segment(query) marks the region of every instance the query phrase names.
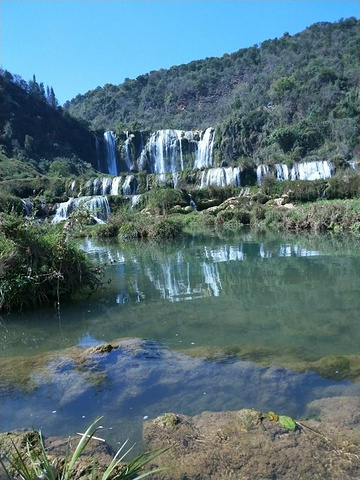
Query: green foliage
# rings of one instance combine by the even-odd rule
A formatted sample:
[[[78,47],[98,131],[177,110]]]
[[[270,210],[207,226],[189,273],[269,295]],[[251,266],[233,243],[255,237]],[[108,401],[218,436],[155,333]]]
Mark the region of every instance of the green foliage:
[[[73,473],[78,461],[88,445],[99,429],[95,426],[103,417],[98,417],[87,429],[79,441],[71,457],[64,459],[62,468],[53,466],[46,451],[41,432],[30,441],[28,438],[26,445],[26,453],[21,450],[12,441],[12,451],[6,453],[5,462],[0,458],[1,463],[4,467],[9,479],[15,478],[19,475],[21,479],[26,480],[44,479],[45,480],[70,480],[74,478]],[[124,464],[124,459],[131,451],[133,447],[128,448],[124,453],[123,451],[128,441],[127,439],[121,446],[105,470],[101,472],[96,465],[96,458],[92,467],[89,467],[89,473],[91,480],[124,480],[128,479],[139,480],[157,472],[163,471],[163,468],[152,468],[148,471],[144,472],[144,468],[168,449],[164,449],[152,452],[146,452],[139,455],[129,462]]]
[[[151,72],[117,86],[109,84],[78,96],[64,106],[69,113],[92,123],[93,128],[112,128],[121,122],[123,130],[140,127],[132,122],[141,122],[142,128],[148,130],[171,128],[191,129],[212,126],[216,127],[215,155],[218,161],[235,162],[240,156],[249,156],[257,160],[261,158],[276,163],[273,147],[278,147],[278,154],[288,153],[294,162],[326,146],[328,155],[344,154],[347,159],[354,157],[359,141],[358,68],[356,60],[359,49],[358,20],[350,18],[334,23],[318,23],[293,36],[285,35],[281,38],[263,42],[260,46],[243,49],[220,58],[210,58]],[[9,135],[11,125],[6,129]]]
[[[48,173],[52,176],[63,177],[70,177],[72,172],[71,171],[71,165],[69,161],[54,160],[50,165]]]
[[[360,236],[360,199],[354,199],[352,200],[331,200],[318,201],[314,203],[305,204],[289,209],[282,207],[266,207],[264,211],[266,217],[262,219],[258,219],[257,225],[271,228],[295,231],[299,230],[320,231],[332,231],[335,233],[348,232],[356,236]]]
[[[281,425],[289,430],[294,431],[296,428],[296,424],[294,420],[291,417],[285,416],[280,415],[278,420]]]
[[[248,209],[242,208],[237,208],[233,209],[226,209],[219,212],[216,216],[215,222],[216,226],[223,226],[230,223],[237,226],[246,225],[250,224],[250,214]]]
[[[168,213],[170,209],[176,205],[187,206],[189,201],[185,200],[184,193],[179,190],[167,188],[157,188],[150,191],[143,195],[142,200],[142,204],[148,208],[151,213],[156,214],[160,214],[164,215]]]
[[[64,295],[68,296],[82,290],[92,291],[100,286],[99,270],[91,266],[84,253],[75,246],[69,239],[66,231],[46,223],[41,224],[13,214],[11,215],[1,214],[0,222],[0,310],[22,309],[35,307],[52,300],[59,302]]]
[[[262,414],[261,415],[261,420],[262,420],[266,419],[274,422],[278,422],[281,425],[289,430],[294,431],[296,430],[296,423],[291,417],[287,416],[280,415],[280,416],[275,413],[271,411],[269,411],[266,415]]]
[[[328,181],[327,186],[324,193],[327,199],[333,199],[358,198],[360,198],[360,173],[348,171],[342,175],[335,176]]]
[[[37,82],[35,76],[28,83],[16,75],[11,75],[8,71],[0,70],[0,106],[2,114],[1,120],[0,141],[7,156],[16,158],[36,169],[38,173],[45,173],[40,166],[41,160],[45,158],[49,160],[59,157],[70,159],[74,162],[83,163],[90,162],[96,165],[96,153],[93,134],[89,130],[87,124],[70,116],[57,106],[57,101],[53,89],[48,87],[48,93],[45,92],[44,85]]]
[[[181,224],[171,219],[163,219],[158,222],[155,222],[148,234],[149,238],[154,240],[174,238],[180,235],[182,231]]]
[[[34,177],[39,175],[38,171],[31,165],[23,161],[13,158],[9,158],[1,152],[0,154],[0,182],[11,179],[17,179]]]

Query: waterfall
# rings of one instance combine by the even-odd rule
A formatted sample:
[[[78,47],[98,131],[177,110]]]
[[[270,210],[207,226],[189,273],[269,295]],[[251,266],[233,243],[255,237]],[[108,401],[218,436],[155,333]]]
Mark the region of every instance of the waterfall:
[[[28,217],[30,217],[32,213],[33,209],[33,205],[31,201],[28,199],[21,199],[24,205],[25,215]]]
[[[125,162],[127,168],[129,172],[131,171],[132,167],[131,155],[130,150],[130,143],[131,139],[128,132],[125,132],[126,136],[126,139],[124,143]]]
[[[73,193],[75,189],[76,185],[76,180],[74,180],[70,183],[69,188],[70,192]]]
[[[137,192],[138,184],[137,186],[137,181],[134,175],[127,175],[125,179],[122,187],[123,195],[135,195]]]
[[[139,205],[140,203],[141,194],[135,194],[137,195],[132,195],[131,198],[131,207],[133,208]]]
[[[105,151],[105,155],[107,168],[107,173],[113,175],[117,175],[118,171],[117,171],[116,148],[116,142],[114,133],[111,131],[106,131],[104,134]]]
[[[87,196],[75,198],[71,197],[67,202],[63,202],[58,204],[55,215],[52,220],[52,223],[55,224],[67,219],[68,219],[70,214],[75,210],[80,207],[84,208],[90,211],[94,220],[99,223],[103,223],[109,217],[110,213],[110,209],[108,201],[106,196],[100,196]]]
[[[205,132],[201,132],[200,139],[198,146],[196,159],[194,165],[194,169],[200,169],[212,166],[212,159],[214,139],[215,135],[214,134],[214,129],[210,127],[205,130]]]
[[[259,165],[257,168],[256,172],[257,178],[257,184],[260,185],[261,185],[261,179],[262,177],[267,175],[270,173],[269,170],[269,166],[267,165]]]
[[[180,158],[180,168],[182,172],[184,170],[183,157],[182,149],[181,136],[181,131],[179,130],[175,130],[176,133],[178,137],[179,146]]]
[[[289,176],[288,166],[285,164],[276,164],[275,167],[277,180],[282,181],[288,180]]]
[[[275,164],[276,179],[279,181],[292,180],[311,180],[324,179],[332,177],[335,171],[333,164],[329,161],[314,161],[312,162],[305,162],[294,164],[290,170],[286,164]],[[257,182],[260,186],[262,177],[269,174],[270,170],[268,165],[259,165],[257,168]]]
[[[197,211],[197,206],[191,194],[187,193],[189,197],[189,203],[191,207],[192,207],[194,211]]]
[[[93,190],[93,182],[90,180],[88,180],[85,184],[85,195],[89,196],[93,194],[94,193]]]
[[[174,130],[168,129],[166,130],[159,130],[150,135],[148,146],[150,169],[152,173],[159,173],[161,174],[171,172],[176,172],[183,169],[183,161],[181,143],[181,130]]]
[[[106,195],[110,194],[110,193],[112,186],[113,179],[109,177],[105,177],[101,179],[101,193],[102,195]]]
[[[230,185],[240,186],[240,167],[219,167],[217,168],[212,168],[202,172],[200,184],[200,188],[212,186],[217,186],[222,187]]]
[[[120,177],[117,177],[113,178],[111,187],[110,191],[110,195],[115,195],[116,197],[119,193],[119,190],[121,183],[122,178]]]
[[[290,175],[290,180],[311,180],[324,179],[332,177],[334,173],[335,169],[333,165],[330,161],[315,161],[313,162],[307,162],[296,164],[291,168]]]

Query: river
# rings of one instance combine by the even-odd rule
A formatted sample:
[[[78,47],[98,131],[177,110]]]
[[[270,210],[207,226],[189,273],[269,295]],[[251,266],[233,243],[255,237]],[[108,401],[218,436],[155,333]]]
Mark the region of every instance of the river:
[[[354,376],[351,363],[359,351],[359,248],[354,240],[325,236],[287,236],[258,234],[247,230],[237,235],[223,238],[213,235],[198,234],[158,244],[140,242],[124,243],[86,239],[80,244],[94,262],[106,266],[103,287],[89,298],[75,298],[62,304],[59,312],[52,307],[0,317],[0,431],[29,427],[41,429],[45,435],[67,435],[83,431],[98,415],[102,415],[102,436],[115,447],[127,438],[141,445],[141,429],[144,421],[168,411],[193,415],[206,410],[215,411],[254,408],[265,412],[271,410],[298,418],[306,415],[308,404],[315,399],[334,396],[360,395],[360,384]],[[79,356],[87,347],[126,338],[122,347],[111,352],[80,361]]]

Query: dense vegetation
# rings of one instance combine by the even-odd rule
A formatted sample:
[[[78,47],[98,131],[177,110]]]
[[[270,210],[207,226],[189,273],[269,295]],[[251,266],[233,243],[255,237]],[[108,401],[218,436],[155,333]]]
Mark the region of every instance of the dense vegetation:
[[[84,253],[77,248],[69,239],[66,230],[58,229],[46,223],[39,223],[14,214],[10,215],[2,214],[0,218],[0,310],[8,311],[14,308],[24,308],[35,307],[53,300],[59,306],[60,299],[83,290],[90,292],[100,286],[99,271],[90,264]]]
[[[151,130],[168,128],[193,129],[215,126],[217,130],[217,141],[215,147],[219,161],[237,161],[246,157],[253,157],[259,162],[273,163],[298,161],[306,157],[338,160],[339,164],[359,154],[358,129],[359,109],[358,101],[359,87],[359,23],[354,17],[335,23],[318,23],[293,36],[286,33],[282,38],[270,40],[219,58],[210,58],[145,74],[117,86],[108,84],[82,95],[65,104],[65,110],[80,119],[87,119],[95,129],[140,130]]]
[[[35,77],[28,83],[18,76],[6,71],[0,71],[0,94],[1,124],[0,151],[9,158],[16,159],[16,164],[12,159],[11,170],[1,158],[0,168],[0,179],[6,178],[11,174],[25,177],[48,173],[52,175],[66,176],[82,173],[89,168],[91,162],[96,163],[93,134],[89,130],[86,122],[77,120],[59,107],[53,89],[38,83]]]

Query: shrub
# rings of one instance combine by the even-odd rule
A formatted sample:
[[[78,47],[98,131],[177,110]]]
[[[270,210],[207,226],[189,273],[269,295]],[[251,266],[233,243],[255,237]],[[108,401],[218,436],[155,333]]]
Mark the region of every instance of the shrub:
[[[9,213],[14,212],[14,211],[20,214],[24,212],[24,205],[22,201],[17,197],[13,195],[4,193],[0,196],[0,212]]]
[[[174,238],[180,235],[182,231],[181,223],[169,219],[165,219],[158,222],[156,222],[150,230],[148,236],[152,239],[157,239]]]
[[[14,308],[18,309],[35,307],[52,300],[59,302],[62,297],[83,290],[93,291],[101,284],[99,275],[100,271],[92,266],[88,261],[84,253],[80,250],[69,240],[67,232],[45,222],[41,224],[19,216],[2,214],[0,220],[0,309],[9,311]]]
[[[217,214],[215,224],[218,226],[230,222],[234,223],[235,222],[239,224],[246,224],[246,225],[250,224],[250,215],[249,211],[242,209],[237,208],[233,209],[227,209],[221,211]]]
[[[360,174],[356,172],[349,172],[340,176],[336,176],[330,179],[329,179],[325,193],[326,198],[331,199],[335,199],[356,198],[360,197]]]
[[[168,213],[172,207],[178,204],[182,206],[188,205],[188,200],[185,200],[184,195],[180,190],[169,188],[156,188],[150,191],[143,195],[142,201],[143,205],[149,209],[151,213],[159,215],[164,215]]]

